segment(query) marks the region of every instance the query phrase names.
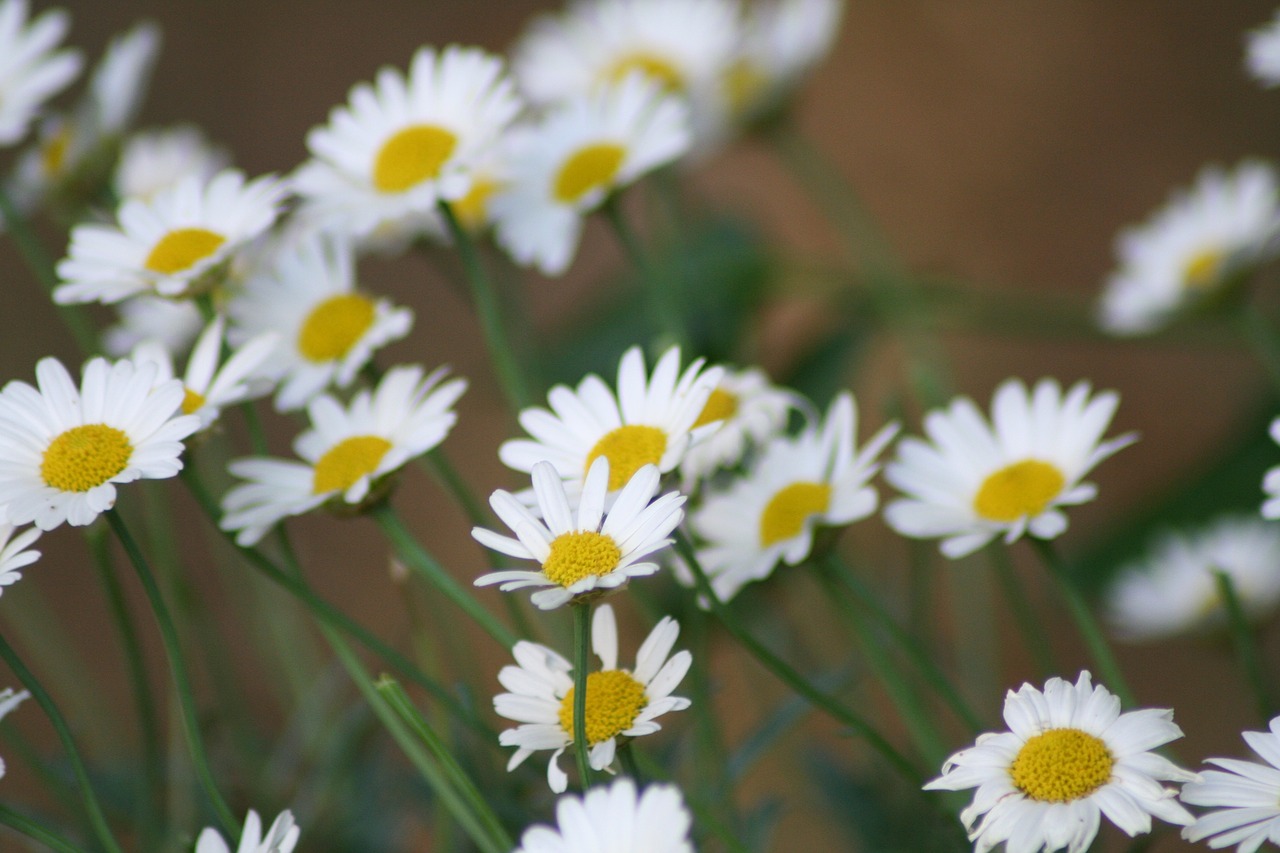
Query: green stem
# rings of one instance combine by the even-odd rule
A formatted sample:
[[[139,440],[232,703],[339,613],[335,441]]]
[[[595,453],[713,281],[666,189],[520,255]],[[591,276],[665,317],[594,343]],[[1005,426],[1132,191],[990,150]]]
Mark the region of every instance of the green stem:
[[[1213,573],[1220,597],[1228,616],[1233,642],[1247,681],[1252,689],[1262,721],[1266,723],[1274,716],[1276,708],[1254,639],[1252,629],[1230,576],[1220,569],[1214,568]]]
[[[589,757],[589,744],[586,732],[586,696],[590,661],[593,605],[589,602],[573,604],[574,624],[574,681],[573,730],[576,760],[579,772],[581,789],[585,791],[590,787],[592,778]]]
[[[634,741],[627,741],[619,746],[616,753],[622,766],[623,772],[633,780],[638,788],[644,786],[644,779],[633,751],[634,747]]]
[[[0,803],[0,823],[9,827],[35,840],[60,853],[81,853],[79,848],[38,823]]]
[[[620,194],[614,193],[608,197],[601,208],[605,216],[640,278],[647,296],[647,301],[654,324],[673,344],[687,345],[687,334],[677,293],[673,289],[674,278],[657,274],[648,259],[637,234],[630,226],[621,207]]]
[[[1239,325],[1244,336],[1271,380],[1275,389],[1280,391],[1280,339],[1271,323],[1258,308],[1250,305],[1244,307],[1239,318]]]
[[[1024,588],[1018,578],[1007,548],[997,543],[986,550],[990,557],[990,564],[1004,594],[1019,630],[1031,653],[1032,659],[1038,673],[1041,678],[1060,673],[1046,630],[1044,621],[1035,614]]]

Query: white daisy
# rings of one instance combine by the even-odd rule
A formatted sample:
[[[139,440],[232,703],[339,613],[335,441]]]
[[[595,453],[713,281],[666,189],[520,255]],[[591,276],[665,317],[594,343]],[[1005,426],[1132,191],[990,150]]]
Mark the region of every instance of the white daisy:
[[[1253,77],[1267,87],[1280,86],[1280,9],[1267,24],[1246,34],[1246,66]]]
[[[292,812],[288,810],[280,813],[263,836],[261,820],[255,810],[249,810],[243,832],[235,853],[292,853],[300,835],[300,828],[295,824]],[[198,838],[194,853],[232,853],[231,848],[215,828],[209,827],[203,830]]]
[[[15,537],[13,535],[17,529],[14,525],[0,523],[0,594],[5,587],[13,584],[22,578],[21,569],[34,563],[41,557],[41,551],[26,550],[40,537],[42,531],[34,527],[28,528]]]
[[[817,526],[843,526],[873,514],[879,501],[875,489],[868,484],[879,468],[875,459],[897,432],[897,424],[885,425],[859,453],[854,445],[858,414],[852,396],[844,392],[833,401],[823,424],[807,429],[795,438],[779,437],[770,442],[750,470],[724,490],[710,494],[691,516],[691,529],[707,545],[698,549],[698,557],[719,600],[728,600],[746,583],[767,578],[780,560],[794,566],[806,558],[812,549],[814,531]]]
[[[593,461],[602,456],[610,461],[610,492],[622,487],[643,465],[653,464],[664,474],[679,466],[688,447],[718,429],[718,422],[694,428],[695,423],[724,372],[722,367],[703,368],[703,359],[696,360],[680,373],[680,347],[671,347],[660,357],[651,377],[647,374],[644,355],[638,347],[631,347],[620,360],[616,396],[599,376],[590,373],[575,390],[559,384],[548,392],[549,410],[534,406],[520,412],[519,422],[532,438],[508,440],[498,449],[502,462],[517,471],[530,472],[539,461],[550,461],[574,494]]]
[[[926,790],[976,790],[973,801],[960,816],[978,853],[984,853],[1004,841],[1008,851],[1084,851],[1093,843],[1103,814],[1130,837],[1151,831],[1151,816],[1185,827],[1195,820],[1177,801],[1177,789],[1160,785],[1161,781],[1187,782],[1199,778],[1150,750],[1183,736],[1169,709],[1143,709],[1120,713],[1120,700],[1101,686],[1092,686],[1090,673],[1082,672],[1074,685],[1058,677],[1047,680],[1043,692],[1028,684],[1007,693],[1003,713],[1009,732],[980,734],[975,745],[952,755],[943,765],[942,776],[924,785]]]
[[[31,697],[29,692],[25,690],[15,693],[12,688],[6,688],[0,692],[0,719],[2,719],[12,711],[23,701]],[[4,760],[0,757],[0,777],[3,777],[5,770]]]
[[[184,178],[193,174],[206,183],[216,173],[230,165],[230,157],[226,150],[211,143],[197,126],[181,125],[172,128],[153,130],[132,135],[124,142],[112,182],[118,197],[148,201],[177,184]]]
[[[314,128],[306,139],[312,158],[295,172],[295,188],[303,200],[303,217],[361,240],[388,223],[425,216],[432,221],[438,199],[453,201],[464,197],[471,187],[473,166],[482,159],[519,112],[521,104],[499,58],[476,48],[451,46],[439,53],[424,46],[414,56],[407,76],[390,67],[381,69],[374,84],[360,83],[352,89],[347,105],[333,109],[328,125]]]
[[[1213,166],[1203,169],[1192,190],[1179,192],[1144,224],[1121,231],[1116,246],[1121,266],[1109,279],[1100,304],[1100,324],[1114,334],[1137,334],[1155,331],[1188,303],[1206,300],[1230,286],[1277,253],[1277,229],[1280,225],[1280,208],[1277,203],[1277,178],[1271,165],[1247,160],[1230,173]]]
[[[223,498],[222,530],[238,531],[237,542],[247,547],[254,544],[281,519],[305,513],[327,502],[348,508],[363,506],[385,494],[389,474],[443,442],[457,418],[453,406],[468,384],[460,377],[443,382],[444,368],[425,376],[419,366],[401,366],[388,371],[373,391],[359,390],[345,408],[330,395],[317,396],[308,407],[311,428],[296,438],[293,449],[301,461],[256,457],[233,460],[228,467],[232,474],[248,481],[232,487]]]
[[[1280,519],[1280,466],[1274,466],[1266,472],[1262,485],[1267,497],[1262,506],[1261,513],[1264,518],[1273,520]],[[1280,444],[1280,418],[1275,418],[1269,428],[1269,434],[1274,441]]]
[[[394,307],[389,300],[368,295],[355,289],[355,257],[347,241],[312,237],[285,248],[265,270],[249,276],[242,290],[230,299],[227,309],[233,325],[228,335],[236,344],[267,331],[278,332],[278,346],[268,362],[271,378],[281,381],[274,403],[279,412],[298,409],[331,384],[341,388],[349,386],[377,349],[408,334],[414,318],[410,309]]]
[[[795,393],[773,386],[767,375],[759,368],[747,368],[737,371],[725,371],[693,425],[693,429],[719,421],[720,427],[706,438],[688,449],[680,468],[686,491],[696,482],[722,468],[733,467],[741,463],[750,447],[761,446],[784,430],[789,412],[803,402]]]
[[[828,54],[838,34],[843,7],[843,0],[760,0],[748,7],[741,44],[735,58],[726,69],[721,82],[722,107],[737,121],[756,117],[777,107],[797,86],[810,69]]]
[[[576,96],[558,105],[536,125],[513,133],[510,142],[510,181],[491,200],[496,239],[519,264],[535,264],[545,275],[560,275],[568,268],[580,239],[583,216],[601,205],[608,195],[680,156],[689,146],[688,118],[684,105],[642,74],[633,73],[618,83]]]
[[[1092,396],[1088,382],[1078,382],[1064,394],[1055,379],[1041,379],[1030,392],[1018,379],[1005,380],[994,392],[990,425],[968,397],[956,398],[946,410],[931,411],[923,421],[928,441],[908,436],[898,443],[896,459],[886,466],[885,478],[908,496],[885,507],[885,520],[900,534],[916,538],[944,537],[940,551],[953,559],[972,553],[998,535],[1010,544],[1026,533],[1041,539],[1055,538],[1067,528],[1067,516],[1058,508],[1088,502],[1097,494],[1095,485],[1079,481],[1098,463],[1137,439],[1132,432],[1107,441],[1101,441],[1119,402],[1118,394],[1108,391]]]
[[[182,468],[183,439],[199,428],[199,418],[181,415],[182,383],[175,380],[155,385],[156,365],[92,358],[85,366],[79,389],[64,367],[55,358],[44,358],[36,366],[38,389],[20,381],[10,381],[0,392],[0,521],[16,524],[35,523],[41,530],[50,530],[66,522],[74,526],[86,525],[115,504],[117,483],[172,477]]]
[[[557,800],[557,827],[538,825],[526,829],[516,853],[598,853],[607,850],[611,853],[695,853],[689,837],[692,820],[679,789],[672,785],[650,785],[638,797],[634,782],[628,778],[621,778],[610,785],[593,787],[582,796],[566,795]]]
[[[67,85],[81,69],[81,56],[77,50],[54,50],[65,34],[70,18],[64,10],[49,10],[28,23],[28,0],[1,0],[0,5],[0,146],[14,145],[24,137],[29,125],[45,102]]]
[[[1225,572],[1247,616],[1257,619],[1273,610],[1280,596],[1280,526],[1251,517],[1227,516],[1192,534],[1168,532],[1157,539],[1146,558],[1121,570],[1108,593],[1109,620],[1118,635],[1131,640],[1152,640],[1195,630],[1224,621],[1224,609],[1214,572]]]
[[[1200,806],[1220,807],[1197,818],[1195,824],[1182,829],[1183,838],[1194,843],[1208,838],[1208,846],[1215,849],[1237,845],[1237,853],[1254,853],[1265,841],[1280,846],[1280,716],[1269,721],[1270,732],[1243,732],[1242,736],[1250,747],[1267,764],[1226,758],[1211,758],[1206,761],[1227,771],[1209,770],[1202,772],[1201,779],[1184,785],[1180,796],[1184,803]]]
[[[120,357],[130,353],[138,344],[148,340],[162,345],[173,358],[187,351],[204,326],[199,308],[192,301],[181,301],[142,294],[127,299],[114,306],[119,315],[119,321],[104,330],[102,337],[104,351],[111,356]]]
[[[650,633],[638,651],[634,671],[619,669],[616,621],[611,607],[605,603],[594,610],[592,626],[592,646],[603,667],[587,676],[585,723],[591,768],[610,771],[621,738],[635,738],[661,730],[657,718],[670,711],[683,710],[691,705],[688,699],[671,695],[691,665],[692,655],[687,650],[670,654],[680,630],[677,621],[665,616]],[[557,794],[567,788],[567,775],[557,766],[560,755],[573,744],[573,664],[552,650],[533,642],[519,641],[512,650],[518,666],[504,666],[498,680],[510,692],[494,696],[494,712],[523,725],[501,732],[500,745],[518,747],[507,766],[511,772],[537,750],[554,750],[548,765],[548,783]]]
[[[285,191],[284,184],[273,177],[262,177],[246,183],[240,171],[224,170],[206,182],[193,173],[148,201],[127,198],[118,210],[118,225],[83,224],[73,228],[67,257],[58,263],[57,272],[62,282],[54,291],[54,300],[61,304],[98,301],[110,304],[142,292],[172,297],[189,295],[216,282],[208,282],[238,249],[272,225]]]
[[[633,577],[655,574],[660,566],[645,559],[673,542],[668,536],[682,521],[684,497],[673,491],[653,501],[660,479],[656,466],[644,465],[622,488],[606,512],[606,498],[611,478],[608,459],[602,456],[591,465],[576,508],[571,504],[563,482],[550,462],[535,464],[532,479],[537,516],[511,493],[497,489],[489,501],[496,514],[516,534],[514,539],[477,526],[471,533],[484,546],[509,556],[538,561],[540,570],[506,570],[489,573],[474,580],[477,586],[500,584],[503,592],[530,587],[548,587],[532,594],[531,600],[539,609],[553,609],[584,595],[620,588]]]

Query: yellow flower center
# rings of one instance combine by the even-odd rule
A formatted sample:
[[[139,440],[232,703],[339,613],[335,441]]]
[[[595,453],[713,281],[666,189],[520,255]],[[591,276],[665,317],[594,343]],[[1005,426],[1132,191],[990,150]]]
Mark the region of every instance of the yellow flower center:
[[[735,414],[739,405],[739,400],[736,394],[717,388],[713,390],[699,415],[692,426],[693,429],[713,422],[727,420]]]
[[[612,430],[600,439],[588,454],[584,468],[584,474],[589,471],[592,463],[602,455],[608,459],[610,468],[608,489],[612,491],[623,487],[641,467],[647,464],[659,464],[667,446],[667,437],[664,431],[656,427],[640,425],[626,425]]]
[[[458,137],[446,128],[430,125],[413,125],[397,132],[386,141],[376,156],[373,169],[373,185],[380,191],[386,193],[401,193],[424,181],[434,179],[455,149]]]
[[[199,227],[177,229],[166,234],[153,248],[144,262],[144,267],[151,271],[166,275],[174,274],[188,269],[201,260],[213,254],[225,243],[226,238],[212,231]]]
[[[744,58],[735,61],[724,73],[722,80],[726,100],[731,112],[740,115],[753,107],[766,88],[767,78],[764,72],[755,64]]]
[[[41,465],[41,477],[48,486],[67,492],[86,492],[105,483],[125,469],[131,459],[133,448],[128,437],[123,431],[105,424],[88,424],[71,428],[55,437],[43,454]]]
[[[593,746],[616,736],[632,726],[637,716],[648,703],[643,685],[628,673],[621,670],[604,670],[587,675],[585,711],[585,730],[588,744]],[[559,721],[565,732],[574,736],[574,688],[571,687],[562,702],[559,712]]]
[[[193,414],[202,408],[205,403],[205,397],[201,394],[188,387],[184,387],[184,397],[181,406],[181,411],[187,415]]]
[[[613,143],[597,143],[583,147],[570,156],[561,167],[554,184],[553,193],[556,200],[565,204],[573,204],[589,191],[610,184],[625,156],[626,151],[623,146]]]
[[[67,154],[72,136],[70,123],[66,123],[44,143],[40,150],[40,161],[46,175],[52,177],[60,174],[65,164]]]
[[[373,474],[384,456],[392,447],[391,443],[379,436],[355,436],[343,440],[323,454],[315,466],[313,478],[313,494],[347,490],[362,477]]]
[[[484,226],[487,220],[488,203],[490,198],[499,187],[499,183],[493,179],[485,178],[475,178],[467,194],[457,201],[451,203],[453,212],[463,226],[474,231]]]
[[[621,550],[613,539],[608,535],[592,531],[578,531],[560,534],[551,542],[549,555],[543,565],[543,573],[552,581],[566,588],[587,577],[608,575],[616,569],[621,559]]]
[[[1219,277],[1225,254],[1221,249],[1209,248],[1200,251],[1191,256],[1186,263],[1183,270],[1184,284],[1188,289],[1205,289],[1215,284]]]
[[[684,75],[677,66],[663,56],[644,51],[636,51],[620,58],[609,67],[602,76],[606,83],[618,83],[635,71],[640,71],[660,85],[665,90],[671,93],[677,93],[683,91],[685,87]]]
[[[1069,802],[1087,796],[1110,780],[1115,761],[1104,742],[1096,737],[1074,728],[1051,729],[1027,740],[1010,766],[1009,772],[1015,786],[1032,799],[1047,802]]]
[[[978,515],[990,521],[1011,522],[1025,516],[1033,516],[1041,513],[1051,500],[1060,493],[1065,483],[1065,477],[1057,467],[1041,460],[1028,459],[1007,466],[989,475],[984,481],[973,501],[973,507]]]
[[[362,294],[348,293],[331,297],[314,307],[301,326],[297,343],[300,354],[309,361],[319,363],[343,358],[373,324],[376,312],[374,302]]]
[[[761,516],[759,534],[762,547],[768,547],[780,541],[794,537],[800,533],[806,520],[813,515],[824,512],[828,509],[832,489],[828,484],[809,482],[795,482],[780,490],[770,499]]]

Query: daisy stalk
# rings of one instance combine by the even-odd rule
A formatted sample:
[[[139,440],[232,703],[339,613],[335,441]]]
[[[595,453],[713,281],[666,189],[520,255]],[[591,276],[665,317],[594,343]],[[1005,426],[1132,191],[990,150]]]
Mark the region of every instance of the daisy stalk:
[[[1256,357],[1276,389],[1280,390],[1280,337],[1271,321],[1255,306],[1251,304],[1243,307],[1238,316],[1238,325],[1241,333],[1252,349]]]
[[[1037,617],[1017,574],[1007,548],[1003,546],[987,548],[990,565],[1003,592],[1023,639],[1027,642],[1031,656],[1040,677],[1047,678],[1060,670],[1057,666],[1052,647],[1045,632],[1044,622]]]
[[[1268,685],[1268,679],[1262,666],[1252,629],[1230,575],[1224,570],[1214,567],[1211,572],[1227,616],[1233,643],[1246,679],[1254,695],[1257,708],[1263,722],[1269,721],[1276,711],[1275,703]]]
[[[60,853],[80,853],[80,849],[65,839],[40,824],[0,803],[0,823],[9,827],[35,840]]]
[[[688,338],[678,297],[672,286],[673,278],[657,274],[646,255],[638,236],[627,220],[620,201],[621,194],[616,192],[608,196],[601,208],[624,250],[643,283],[655,327],[663,333],[667,339],[663,344],[687,346]]]
[[[589,601],[573,602],[572,608],[574,616],[574,665],[573,738],[581,788],[584,792],[590,788],[592,779],[589,757],[589,744],[586,732],[586,697],[591,644],[593,604]]]

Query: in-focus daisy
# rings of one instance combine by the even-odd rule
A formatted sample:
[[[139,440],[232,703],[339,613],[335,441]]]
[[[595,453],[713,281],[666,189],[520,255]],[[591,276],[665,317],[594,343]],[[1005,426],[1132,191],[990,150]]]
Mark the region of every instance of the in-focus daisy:
[[[306,139],[312,158],[295,172],[295,188],[303,199],[303,215],[322,226],[362,240],[384,224],[425,215],[433,218],[438,199],[453,201],[464,197],[471,188],[473,166],[485,156],[522,107],[499,58],[476,48],[451,46],[440,52],[424,47],[414,55],[407,76],[393,68],[382,68],[374,84],[360,83],[352,89],[347,105],[334,108],[328,124],[311,130]]]
[[[284,193],[284,185],[273,177],[263,177],[247,182],[239,171],[225,169],[206,182],[197,175],[189,175],[172,188],[155,196],[151,201],[125,199],[117,214],[118,225],[83,224],[73,228],[67,257],[58,263],[57,272],[62,282],[54,291],[54,300],[61,304],[99,301],[112,304],[135,294],[152,293],[167,297],[188,296],[216,283],[217,274],[237,250],[272,225]]]
[[[679,100],[663,93],[656,83],[637,73],[615,84],[578,96],[557,106],[536,125],[513,134],[510,143],[510,180],[491,200],[496,239],[519,264],[535,264],[545,275],[560,275],[567,269],[579,244],[583,215],[599,207],[609,194],[636,181],[644,174],[679,157],[689,146],[686,109]]]
[[[779,437],[768,443],[752,468],[723,491],[711,493],[691,516],[691,528],[706,545],[698,549],[698,557],[719,599],[728,600],[746,583],[767,578],[780,560],[794,566],[810,555],[816,526],[843,526],[873,514],[878,504],[877,492],[868,484],[879,468],[876,458],[897,432],[896,423],[882,428],[859,453],[855,446],[858,413],[852,396],[844,392],[833,401],[823,424],[807,429],[795,438]]]
[[[345,407],[328,394],[316,397],[308,407],[311,428],[297,437],[293,448],[302,461],[257,457],[233,460],[228,467],[232,474],[248,481],[233,487],[224,495],[222,529],[237,532],[238,544],[253,546],[273,526],[286,517],[300,515],[329,501],[348,508],[359,507],[381,496],[390,475],[410,460],[441,444],[457,419],[453,406],[466,387],[466,381],[459,378],[444,381],[444,368],[425,376],[419,366],[401,366],[388,371],[373,391],[360,390]]]
[[[1182,830],[1182,838],[1194,842],[1208,839],[1208,846],[1215,849],[1237,845],[1237,853],[1254,853],[1265,841],[1280,846],[1280,716],[1269,721],[1269,732],[1243,731],[1242,736],[1250,747],[1267,764],[1226,758],[1210,758],[1206,761],[1223,769],[1202,771],[1200,780],[1183,785],[1180,799],[1187,804],[1220,808],[1199,816],[1194,824]]]
[[[123,357],[145,340],[161,344],[175,358],[187,351],[204,326],[199,307],[192,302],[142,294],[127,299],[114,306],[119,315],[118,321],[103,331],[103,350],[113,357]]]
[[[242,289],[226,306],[233,324],[229,334],[237,344],[265,332],[278,332],[278,346],[268,362],[271,378],[281,381],[274,405],[280,412],[298,409],[331,384],[341,388],[349,386],[361,368],[370,361],[375,350],[408,334],[414,317],[409,309],[394,307],[388,299],[376,298],[356,289],[355,258],[348,242],[312,237],[283,249],[269,268],[250,276]]]
[[[1222,623],[1225,613],[1214,572],[1226,573],[1246,615],[1256,619],[1273,610],[1280,597],[1280,526],[1252,517],[1227,516],[1201,530],[1185,533],[1167,532],[1156,540],[1148,555],[1139,562],[1122,569],[1108,593],[1109,620],[1116,634],[1130,640],[1151,640],[1183,633]]]
[[[1246,66],[1253,77],[1268,87],[1280,86],[1280,10],[1278,10],[1269,23],[1248,33],[1246,39]]]
[[[0,692],[0,719],[2,719],[17,707],[21,702],[30,697],[29,692],[25,690],[15,693],[12,688],[6,688]],[[0,758],[0,777],[4,776],[5,770],[4,760]]]
[[[65,34],[69,24],[69,17],[64,10],[49,10],[28,23],[29,4],[26,0],[1,0],[0,5],[0,146],[10,146],[21,140],[44,103],[68,84],[80,70],[82,60],[78,51],[55,49]]]
[[[616,394],[594,373],[582,379],[576,390],[558,384],[547,393],[550,410],[534,406],[520,412],[519,422],[532,438],[504,441],[498,452],[503,463],[518,471],[531,472],[537,463],[549,460],[574,494],[594,460],[604,456],[610,463],[609,491],[621,488],[643,465],[654,464],[662,474],[676,469],[690,444],[705,437],[720,427],[717,421],[694,429],[694,425],[723,376],[723,367],[703,368],[703,359],[696,360],[680,373],[680,348],[672,347],[661,356],[650,377],[647,373],[645,359],[639,347],[631,347],[620,359]]]
[[[279,814],[263,837],[261,819],[255,810],[250,810],[247,815],[242,835],[235,853],[292,853],[300,836],[300,828],[295,824],[292,812],[287,810]],[[232,849],[216,829],[209,827],[203,830],[198,838],[194,853],[232,853]]]
[[[1132,433],[1102,442],[1118,403],[1118,395],[1109,391],[1092,395],[1088,382],[1078,382],[1064,394],[1055,379],[1041,379],[1030,391],[1016,378],[1003,382],[994,393],[990,425],[969,397],[956,398],[946,410],[931,411],[923,422],[928,441],[909,436],[898,443],[896,459],[886,466],[885,478],[908,496],[891,502],[885,509],[885,520],[900,534],[917,538],[943,537],[941,552],[952,559],[970,554],[998,535],[1010,544],[1026,532],[1040,539],[1054,539],[1067,528],[1067,517],[1058,507],[1084,503],[1096,496],[1096,486],[1079,481],[1098,463],[1137,439]]]
[[[670,654],[679,633],[679,623],[667,616],[658,623],[638,650],[634,671],[618,668],[616,620],[611,607],[605,603],[594,610],[592,626],[592,646],[601,663],[601,670],[589,673],[587,681],[585,722],[591,768],[611,771],[619,740],[650,734],[660,730],[657,718],[670,711],[682,710],[690,706],[689,699],[670,695],[683,678],[693,659],[688,650]],[[557,766],[560,755],[573,744],[573,664],[552,650],[533,642],[519,641],[512,650],[518,666],[505,666],[499,674],[499,682],[511,692],[494,696],[495,713],[523,724],[500,734],[501,745],[518,747],[507,768],[512,771],[537,750],[554,750],[548,765],[548,783],[557,794],[567,788],[567,775]]]
[[[599,853],[606,850],[612,853],[693,853],[694,849],[689,839],[691,818],[679,789],[672,785],[650,785],[638,797],[634,782],[628,778],[622,778],[607,786],[594,786],[582,796],[569,794],[557,800],[557,827],[538,825],[526,829],[516,853]]]
[[[112,182],[118,197],[148,201],[192,175],[205,182],[230,164],[229,154],[223,149],[211,143],[199,128],[191,125],[181,125],[172,128],[153,130],[132,135],[124,142]]]
[[[1139,334],[1156,330],[1186,305],[1210,298],[1250,273],[1259,264],[1275,256],[1280,215],[1277,194],[1277,178],[1271,165],[1247,160],[1230,173],[1212,165],[1201,171],[1193,188],[1176,194],[1144,224],[1121,231],[1116,245],[1121,267],[1110,276],[1101,300],[1100,321],[1105,330],[1118,334]]]
[[[514,539],[477,526],[471,533],[484,546],[512,557],[536,560],[540,570],[507,570],[488,573],[475,580],[477,586],[500,584],[503,592],[529,587],[547,587],[532,594],[531,601],[541,609],[554,609],[580,596],[616,589],[635,577],[655,574],[661,567],[647,558],[673,542],[668,536],[683,519],[684,496],[672,491],[653,501],[660,479],[657,468],[646,464],[625,483],[607,513],[605,508],[611,475],[608,458],[601,457],[591,465],[576,508],[570,501],[563,482],[550,462],[539,462],[531,473],[537,515],[507,491],[496,490],[489,501],[498,517],[516,534]]]
[[[112,364],[100,357],[89,360],[78,388],[62,364],[54,358],[43,358],[36,366],[37,389],[21,381],[10,381],[0,392],[0,520],[12,524],[35,523],[41,530],[50,530],[66,522],[74,526],[86,525],[115,504],[117,484],[142,479],[172,478],[182,467],[183,440],[200,427],[198,418],[181,414],[183,384],[176,380],[156,385],[156,366],[123,359]]]
[[[762,445],[785,429],[788,414],[799,402],[798,396],[773,385],[765,373],[756,367],[736,371],[726,371],[713,391],[693,425],[693,429],[719,422],[719,428],[703,440],[688,449],[680,468],[686,491],[695,482],[721,468],[736,466],[742,462],[749,447]]]
[[[1029,684],[1006,694],[1003,715],[1010,731],[980,735],[975,745],[952,755],[943,765],[942,776],[924,785],[926,790],[976,790],[973,801],[960,815],[977,852],[984,853],[1005,841],[1008,851],[1085,851],[1094,840],[1103,814],[1130,837],[1151,831],[1151,816],[1186,827],[1195,820],[1177,801],[1178,789],[1161,785],[1161,781],[1186,782],[1199,778],[1150,750],[1183,736],[1168,709],[1143,709],[1121,713],[1119,699],[1101,686],[1092,686],[1090,673],[1082,672],[1074,685],[1058,677],[1047,680],[1043,692]]]
[[[14,537],[17,528],[12,525],[0,523],[0,594],[5,587],[11,585],[21,579],[21,569],[34,563],[40,558],[41,552],[27,549],[40,537],[42,531],[34,527],[28,528]]]

